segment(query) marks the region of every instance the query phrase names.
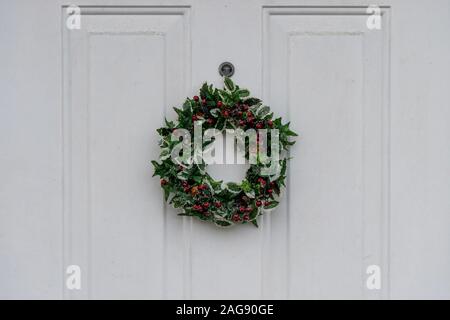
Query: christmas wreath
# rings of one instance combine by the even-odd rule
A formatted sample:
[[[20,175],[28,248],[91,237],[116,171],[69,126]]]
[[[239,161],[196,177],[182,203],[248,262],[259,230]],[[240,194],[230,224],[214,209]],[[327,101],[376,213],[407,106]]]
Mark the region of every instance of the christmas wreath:
[[[287,152],[295,142],[289,138],[298,135],[289,128],[289,123],[283,124],[281,118],[275,118],[269,107],[262,104],[261,100],[250,96],[250,92],[234,84],[230,78],[224,77],[224,89],[219,89],[205,83],[200,90],[199,96],[187,98],[181,108],[173,108],[178,116],[177,122],[165,120],[165,126],[156,130],[160,136],[159,144],[161,149],[159,161],[152,161],[154,168],[154,175],[159,176],[165,199],[175,208],[182,209],[179,215],[193,216],[205,221],[209,221],[224,227],[240,223],[251,223],[258,227],[257,220],[258,216],[276,207],[279,203],[280,193],[285,184],[288,157]],[[195,135],[195,125],[203,130],[214,129],[221,131],[232,129],[251,130],[257,131],[256,155],[246,174],[245,179],[239,183],[216,181],[206,171],[207,163],[201,159],[196,162],[196,152],[194,147],[194,155],[183,150],[183,161],[174,160],[174,154],[179,154],[180,145],[192,147],[194,143],[189,135]],[[255,149],[244,143],[245,160],[250,160]],[[202,141],[202,148],[208,148],[215,139],[211,141]],[[275,154],[274,149],[279,155],[269,165],[267,159]],[[263,142],[262,132],[269,132],[271,133]],[[175,135],[180,130],[182,134]],[[273,167],[277,170],[267,170]],[[271,150],[267,147],[270,143]]]

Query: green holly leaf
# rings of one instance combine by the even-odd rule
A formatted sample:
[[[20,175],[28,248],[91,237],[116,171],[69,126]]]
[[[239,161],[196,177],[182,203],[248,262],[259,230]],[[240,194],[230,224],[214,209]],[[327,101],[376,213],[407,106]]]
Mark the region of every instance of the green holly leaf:
[[[255,104],[251,106],[250,106],[249,110],[253,113],[256,114],[261,106],[262,106],[262,103],[257,103]]]
[[[163,187],[164,193],[164,197],[165,201],[167,201],[170,195],[171,191],[171,190],[170,186],[167,185]]]
[[[268,204],[270,205],[264,206],[264,209],[271,209],[276,207],[276,205],[277,207],[279,203],[280,202],[273,200]]]
[[[253,199],[255,198],[255,191],[253,190],[249,190],[251,191],[245,191],[246,196]]]
[[[219,130],[223,130],[225,127],[226,123],[226,119],[222,118],[218,118],[217,122],[215,126],[215,128]]]
[[[273,121],[273,122],[276,128],[277,127],[281,127],[281,121],[282,119],[280,118],[278,118]]]
[[[261,100],[257,98],[251,97],[252,98],[248,98],[243,101],[246,104],[250,106],[252,106],[256,104],[261,102]]]
[[[284,176],[286,172],[287,168],[287,161],[288,160],[284,159],[280,162],[282,162],[281,166],[282,166],[280,174],[282,176]]]
[[[227,221],[221,220],[216,220],[215,223],[216,225],[224,227],[227,227],[232,225],[232,223]]]
[[[164,118],[166,126],[169,128],[174,128],[174,126],[175,126],[173,121],[169,121],[165,118]]]
[[[235,86],[233,82],[229,77],[225,77],[224,80],[225,87],[230,91],[233,92],[235,90]]]
[[[153,176],[159,175],[159,173],[161,166],[157,161],[153,160],[150,162],[153,164],[154,168],[154,172]]]
[[[171,154],[169,148],[166,148],[162,149],[159,159],[160,161],[165,160],[169,158]]]
[[[202,86],[200,90],[200,95],[203,97],[207,98],[209,94],[209,91],[208,84],[205,82]]]
[[[248,192],[252,190],[252,188],[250,182],[246,179],[244,179],[241,184],[242,189],[244,192]]]
[[[189,100],[186,100],[184,104],[183,105],[183,111],[190,111],[191,109],[191,104]]]
[[[241,187],[237,184],[232,182],[228,182],[230,183],[227,183],[227,188],[230,192],[235,193],[239,193],[241,191]]]
[[[250,94],[249,90],[245,89],[239,89],[237,92],[239,97],[241,98],[249,96]]]
[[[270,112],[270,107],[266,106],[264,106],[260,107],[257,111],[257,117],[261,118],[265,118],[265,116],[267,116]]]
[[[217,118],[218,116],[219,118],[220,113],[220,109],[216,108],[212,109],[211,108],[210,112],[212,116]]]

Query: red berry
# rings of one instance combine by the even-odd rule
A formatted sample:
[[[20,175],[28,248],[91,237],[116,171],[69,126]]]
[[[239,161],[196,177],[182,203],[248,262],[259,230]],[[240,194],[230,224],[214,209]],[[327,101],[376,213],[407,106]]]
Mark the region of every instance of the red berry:
[[[252,212],[253,208],[251,207],[247,207],[246,210],[246,212]]]
[[[224,110],[222,114],[226,119],[229,115],[229,112],[226,110],[225,111]]]
[[[222,101],[218,101],[217,103],[217,107],[219,107],[219,108],[223,106],[223,105]]]
[[[210,205],[209,202],[205,202],[204,204],[203,202],[203,208],[207,209],[207,207],[208,209]]]
[[[167,180],[163,179],[162,178],[160,182],[162,186],[166,185],[168,183]]]
[[[239,222],[241,220],[239,214],[235,213],[237,214],[235,214],[232,216],[232,220],[235,222]]]
[[[206,99],[202,99],[202,104],[205,105],[206,105]]]
[[[239,209],[240,212],[245,212],[246,210],[246,208],[242,206],[240,206]]]
[[[202,211],[203,209],[201,205],[195,204],[193,207],[194,210],[198,211]]]
[[[265,201],[264,204],[264,206],[269,206],[270,204],[270,202],[269,201]]]
[[[247,117],[250,118],[254,117],[253,116],[252,112],[250,111],[247,112]]]
[[[262,203],[259,199],[257,202],[256,200],[256,206],[259,207],[263,204]]]
[[[237,115],[240,117],[242,117],[243,113],[242,111],[238,111]]]
[[[214,119],[210,118],[208,118],[207,121],[208,124],[212,125],[214,123]]]
[[[215,204],[215,207],[220,208],[222,205],[220,201],[216,201],[218,202],[215,202],[214,206]]]
[[[244,222],[245,221],[249,221],[250,219],[249,215],[247,214],[246,213],[243,217]]]
[[[272,120],[268,120],[267,123],[269,126],[269,127],[273,127],[273,121]]]
[[[242,107],[243,110],[246,111],[248,110],[248,105],[244,104]]]
[[[198,102],[199,101],[199,97],[197,96],[195,96],[193,97],[194,101]]]
[[[258,129],[262,129],[263,128],[263,124],[260,122],[259,121],[256,125],[257,130]]]
[[[197,121],[198,119],[197,115],[193,115],[192,117],[192,121]]]
[[[270,195],[271,193],[272,195],[273,191],[272,189],[268,189],[267,191]]]
[[[245,126],[246,122],[243,120],[239,120],[239,126],[243,126],[241,127]]]

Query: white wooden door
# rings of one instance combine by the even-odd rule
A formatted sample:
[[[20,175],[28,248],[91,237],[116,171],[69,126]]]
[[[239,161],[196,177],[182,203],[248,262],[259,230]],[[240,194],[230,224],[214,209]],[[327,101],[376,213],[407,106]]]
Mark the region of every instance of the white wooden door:
[[[177,1],[137,0],[131,6],[125,1],[77,1],[81,12],[80,29],[67,29],[67,2],[55,1],[0,1],[0,91],[0,220],[0,298],[152,298],[232,299],[297,298],[450,298],[450,202],[449,96],[450,70],[450,5],[449,1],[386,1],[368,14],[369,1],[265,1],[261,0]],[[246,224],[227,230],[176,215],[176,211],[164,204],[158,180],[152,177],[151,161],[159,154],[155,129],[162,125],[164,117],[175,118],[172,108],[194,94],[205,80],[221,87],[222,81],[216,69],[222,61],[231,61],[237,69],[232,79],[265,101],[278,115],[283,116],[300,135],[291,155],[288,185],[280,207],[262,220],[258,229]],[[66,288],[66,269],[70,264],[81,267],[81,290]],[[369,287],[367,270],[379,270],[381,288]],[[372,28],[373,14],[379,14],[380,29]]]

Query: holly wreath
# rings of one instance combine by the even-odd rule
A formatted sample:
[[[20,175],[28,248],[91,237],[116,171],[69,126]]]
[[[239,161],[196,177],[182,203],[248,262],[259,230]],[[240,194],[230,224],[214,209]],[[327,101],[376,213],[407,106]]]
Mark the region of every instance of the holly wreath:
[[[278,205],[282,189],[286,187],[286,175],[289,149],[295,142],[290,138],[298,135],[289,128],[290,123],[283,124],[281,118],[275,118],[269,107],[262,104],[261,100],[250,96],[250,91],[234,84],[230,78],[224,77],[224,89],[215,88],[207,83],[203,84],[198,95],[186,99],[181,108],[174,107],[177,117],[177,121],[169,121],[165,118],[165,125],[157,130],[160,136],[159,145],[161,149],[159,161],[152,161],[154,168],[154,176],[160,176],[160,185],[164,192],[164,199],[175,208],[182,210],[178,215],[195,217],[201,220],[211,222],[220,227],[227,227],[239,224],[251,223],[257,227],[258,223],[257,218]],[[202,161],[195,163],[191,162],[185,163],[174,163],[171,156],[176,146],[182,142],[177,135],[174,139],[173,134],[177,129],[183,129],[190,134],[194,135],[194,123],[200,124],[202,130],[216,129],[222,132],[227,129],[258,130],[258,144],[259,142],[259,132],[265,129],[269,131],[276,129],[278,134],[279,149],[283,155],[276,160],[278,168],[275,174],[269,175],[262,174],[267,165],[259,152],[255,163],[250,165],[243,180],[239,182],[230,182],[226,183],[213,179],[206,170],[207,164]],[[249,157],[248,145],[245,154],[247,161]]]

